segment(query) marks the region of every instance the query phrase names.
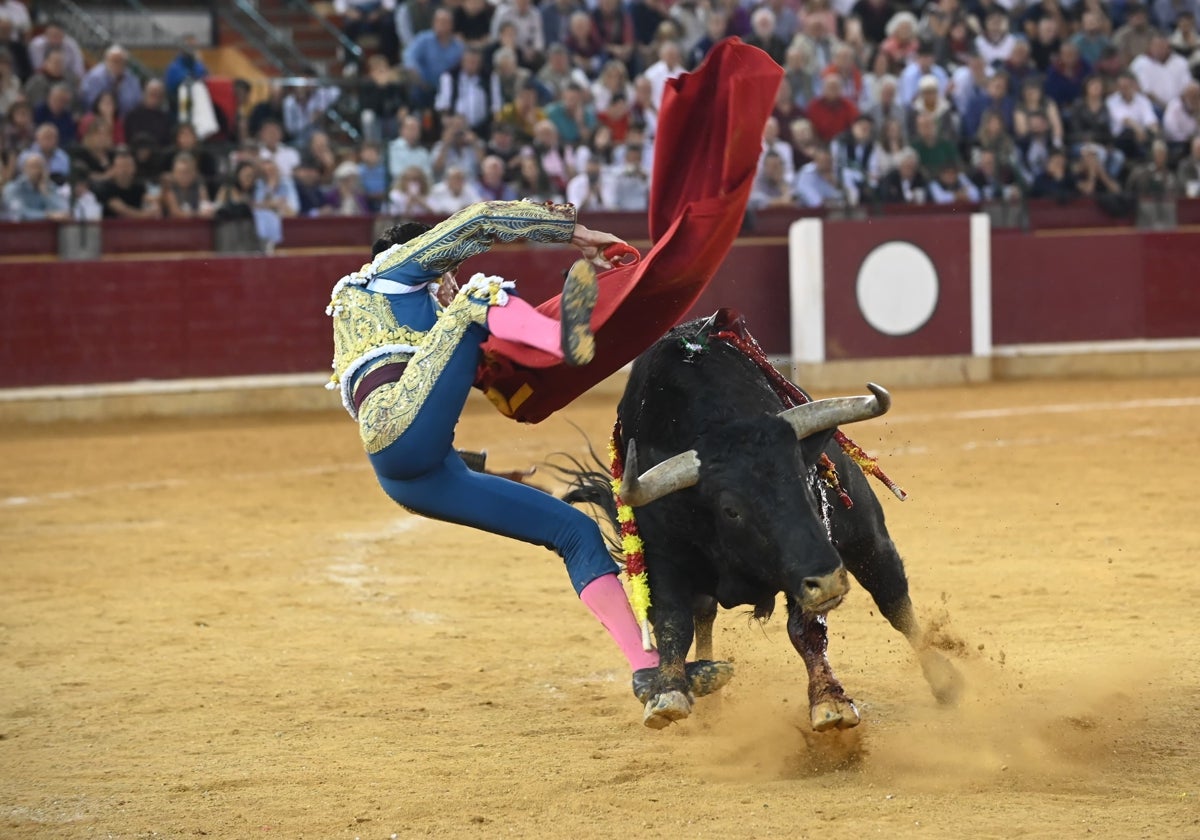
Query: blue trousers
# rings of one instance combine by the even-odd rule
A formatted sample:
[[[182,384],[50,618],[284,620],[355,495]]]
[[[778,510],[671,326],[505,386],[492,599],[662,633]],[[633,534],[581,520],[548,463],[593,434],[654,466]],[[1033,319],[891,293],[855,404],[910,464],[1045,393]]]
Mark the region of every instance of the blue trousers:
[[[506,479],[469,470],[453,447],[454,431],[473,383],[487,331],[476,324],[469,329],[410,426],[395,442],[369,457],[382,489],[397,503],[417,513],[553,549],[562,556],[576,593],[600,576],[618,571],[595,521],[581,511],[540,490]]]

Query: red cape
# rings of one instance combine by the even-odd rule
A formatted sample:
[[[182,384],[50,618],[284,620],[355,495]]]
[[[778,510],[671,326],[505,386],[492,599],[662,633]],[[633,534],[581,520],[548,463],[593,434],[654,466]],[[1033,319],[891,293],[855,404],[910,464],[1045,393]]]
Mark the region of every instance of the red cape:
[[[504,414],[522,422],[538,423],[628,363],[682,319],[702,293],[730,249],[740,229],[756,173],[764,124],[771,113],[783,71],[765,52],[729,38],[716,46],[697,70],[668,82],[660,110],[649,209],[649,233],[654,247],[638,262],[608,270],[599,277],[599,298],[591,321],[596,338],[596,358],[587,366],[570,368],[545,352],[493,337],[484,344],[486,359],[476,383]],[[546,315],[559,316],[558,295],[537,307]]]

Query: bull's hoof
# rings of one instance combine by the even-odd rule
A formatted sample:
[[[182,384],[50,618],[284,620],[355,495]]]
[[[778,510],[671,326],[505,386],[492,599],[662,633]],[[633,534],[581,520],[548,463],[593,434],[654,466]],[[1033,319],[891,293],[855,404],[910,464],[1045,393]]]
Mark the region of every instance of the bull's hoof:
[[[834,728],[841,729],[848,729],[857,726],[861,720],[860,715],[853,701],[847,698],[841,700],[829,698],[813,704],[810,709],[812,729],[818,732],[823,732]]]
[[[643,722],[645,726],[654,729],[661,729],[679,720],[687,718],[690,714],[693,702],[681,691],[670,691],[661,694],[647,701],[645,706]]]
[[[726,685],[734,675],[733,663],[721,661],[697,660],[685,664],[685,673],[690,694],[694,697],[701,697],[714,693]],[[632,689],[638,700],[645,703],[658,691],[657,682],[660,671],[656,668],[643,668],[634,672],[632,678]]]
[[[724,661],[697,660],[686,664],[685,670],[691,693],[695,697],[705,696],[714,693],[726,685],[732,678],[735,672],[732,663]]]
[[[937,651],[930,649],[925,649],[918,654],[923,674],[938,702],[944,705],[956,705],[965,687],[965,679],[955,666]]]

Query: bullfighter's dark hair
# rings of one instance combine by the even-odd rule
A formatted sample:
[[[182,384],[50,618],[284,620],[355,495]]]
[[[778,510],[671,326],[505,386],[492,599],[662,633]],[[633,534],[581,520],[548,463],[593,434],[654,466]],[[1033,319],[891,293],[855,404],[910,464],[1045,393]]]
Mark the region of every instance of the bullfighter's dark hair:
[[[372,259],[392,246],[405,243],[431,229],[431,225],[415,221],[404,221],[388,228],[381,233],[372,246]]]

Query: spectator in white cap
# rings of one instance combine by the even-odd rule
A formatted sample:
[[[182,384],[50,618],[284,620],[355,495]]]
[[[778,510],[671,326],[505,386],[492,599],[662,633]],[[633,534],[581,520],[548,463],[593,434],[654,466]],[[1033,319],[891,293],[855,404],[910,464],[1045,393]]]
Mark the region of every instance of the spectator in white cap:
[[[958,118],[946,97],[942,95],[937,79],[931,74],[923,77],[918,84],[918,94],[908,107],[905,126],[908,136],[913,136],[916,132],[916,124],[919,117],[926,114],[933,118],[938,136],[956,142],[959,135]]]
[[[913,60],[904,68],[899,77],[899,94],[901,103],[906,106],[911,104],[919,92],[919,85],[929,77],[933,79],[939,92],[945,92],[949,83],[949,76],[946,70],[936,63],[934,47],[929,43],[922,41]]]
[[[362,184],[359,165],[352,161],[347,160],[338,164],[333,173],[334,185],[336,196],[334,206],[336,215],[349,216],[370,215],[370,209],[368,199]]]

